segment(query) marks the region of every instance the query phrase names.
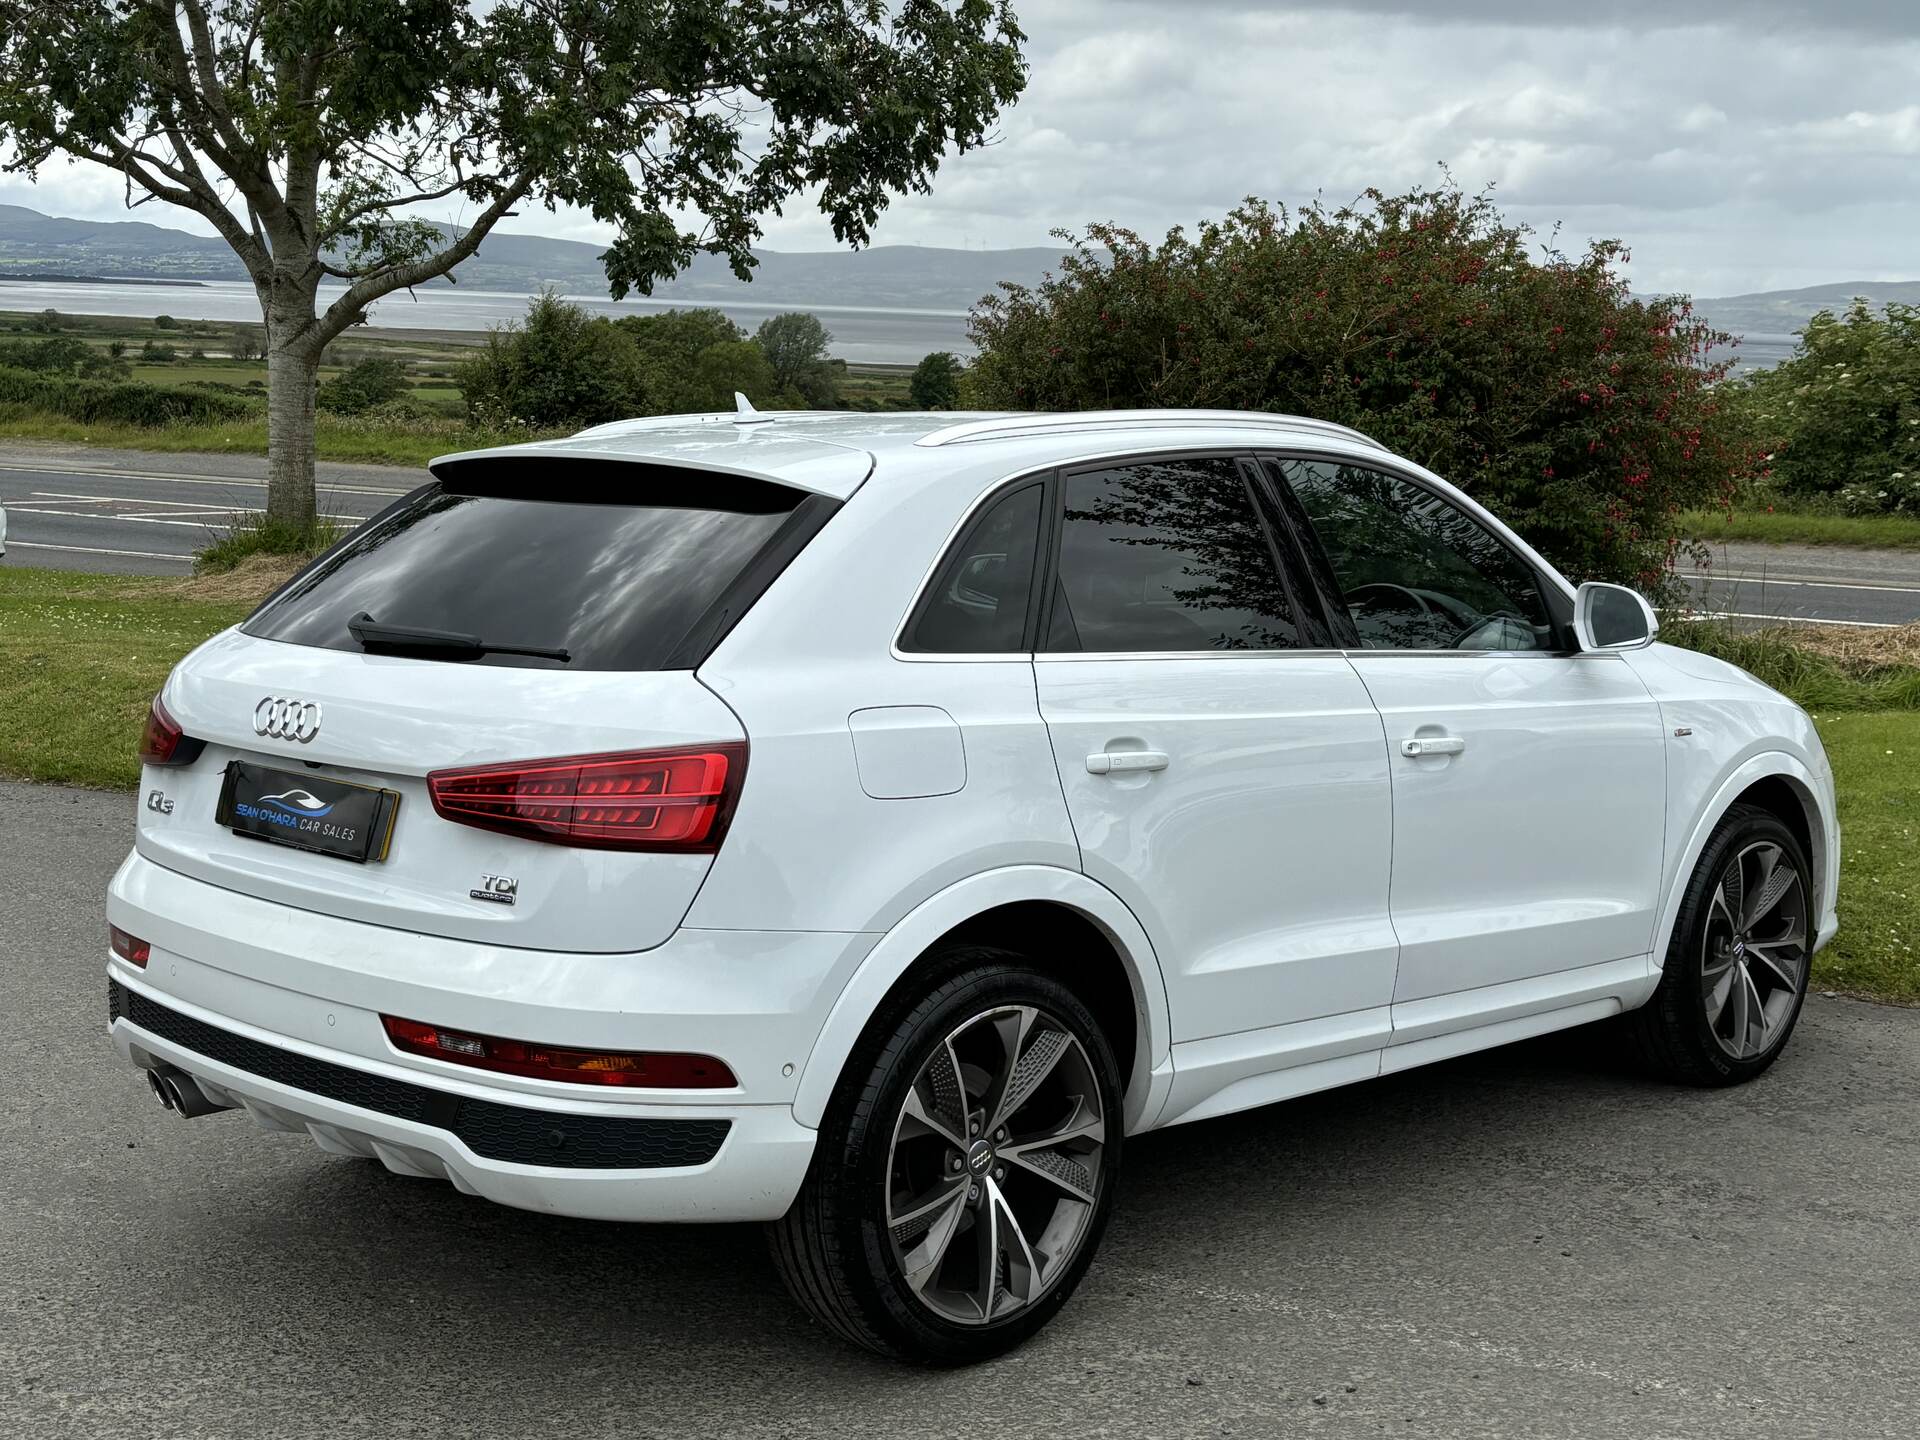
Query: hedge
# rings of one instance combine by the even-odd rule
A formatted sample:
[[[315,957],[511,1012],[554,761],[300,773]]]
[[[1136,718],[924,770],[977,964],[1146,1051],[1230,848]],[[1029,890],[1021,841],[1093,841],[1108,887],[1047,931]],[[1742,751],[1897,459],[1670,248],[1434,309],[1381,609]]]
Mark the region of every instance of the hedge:
[[[156,428],[179,422],[200,423],[244,419],[254,414],[254,408],[241,400],[205,391],[132,382],[89,381],[0,366],[0,404],[50,412],[84,423],[114,422]]]

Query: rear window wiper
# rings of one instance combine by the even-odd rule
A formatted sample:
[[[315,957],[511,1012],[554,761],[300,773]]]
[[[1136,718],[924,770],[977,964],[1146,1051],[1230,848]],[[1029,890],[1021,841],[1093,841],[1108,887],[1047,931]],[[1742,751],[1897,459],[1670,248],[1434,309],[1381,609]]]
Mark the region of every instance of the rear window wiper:
[[[347,627],[363,649],[438,654],[454,657],[475,657],[486,654],[509,654],[553,659],[563,663],[571,661],[570,651],[563,648],[507,645],[489,642],[474,634],[381,623],[367,612],[361,611],[348,620]]]

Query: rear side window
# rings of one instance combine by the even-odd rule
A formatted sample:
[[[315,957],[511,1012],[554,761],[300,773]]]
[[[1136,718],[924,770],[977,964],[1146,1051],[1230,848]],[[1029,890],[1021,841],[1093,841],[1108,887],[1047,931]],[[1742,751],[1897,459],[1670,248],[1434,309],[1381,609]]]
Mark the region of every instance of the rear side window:
[[[1023,652],[1030,597],[1036,564],[1044,485],[1035,482],[998,497],[983,510],[950,551],[906,633],[902,649],[912,653],[979,654]]]
[[[277,594],[242,626],[244,634],[345,652],[361,649],[347,622],[363,611],[381,624],[472,635],[487,644],[567,652],[568,658],[489,653],[465,663],[602,671],[690,668],[685,642],[738,596],[739,584],[763,564],[806,497],[793,488],[692,471],[626,464],[575,483],[551,461],[534,485],[526,474],[474,494],[475,487],[430,486],[383,514]]]
[[[1160,652],[1297,648],[1300,642],[1294,612],[1266,532],[1237,463],[1228,457],[1146,461],[1066,476],[1058,581],[1046,638],[1051,652]]]

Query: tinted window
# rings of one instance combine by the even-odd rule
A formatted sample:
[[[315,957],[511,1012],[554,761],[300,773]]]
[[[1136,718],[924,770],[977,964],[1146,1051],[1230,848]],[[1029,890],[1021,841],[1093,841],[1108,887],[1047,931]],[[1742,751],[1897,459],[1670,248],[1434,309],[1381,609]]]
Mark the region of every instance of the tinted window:
[[[1532,568],[1481,524],[1437,496],[1410,482],[1362,467],[1290,459],[1277,467],[1314,526],[1363,647],[1378,649],[1453,649],[1527,650],[1555,648],[1556,637],[1545,598]]]
[[[1181,651],[1292,648],[1299,644],[1292,609],[1263,526],[1236,463],[1227,457],[1138,463],[1066,476],[1058,586],[1048,633],[1048,650],[1102,652]]]
[[[984,510],[947,556],[908,631],[903,649],[924,653],[975,654],[1024,652],[1028,607],[1037,554],[1044,487],[1034,483],[1000,497]]]
[[[669,503],[590,503],[451,493],[433,486],[369,524],[246,621],[244,632],[262,638],[339,650],[360,649],[346,622],[364,610],[380,623],[472,634],[489,643],[567,650],[572,671],[659,669],[683,638],[786,521],[801,495],[783,487],[746,488],[691,471],[676,487],[686,493],[647,496]],[[492,655],[468,663],[553,667],[563,662],[537,657]],[[636,477],[629,488],[648,495],[646,483]]]

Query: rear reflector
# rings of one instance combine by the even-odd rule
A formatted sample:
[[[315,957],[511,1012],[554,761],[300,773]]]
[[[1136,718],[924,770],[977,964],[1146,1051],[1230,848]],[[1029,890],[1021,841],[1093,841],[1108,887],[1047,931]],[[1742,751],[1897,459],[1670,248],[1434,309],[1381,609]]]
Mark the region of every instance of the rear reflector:
[[[110,945],[113,953],[136,967],[143,968],[149,963],[151,950],[150,943],[137,938],[115,926],[109,925]]]
[[[156,695],[151,704],[138,752],[138,759],[145,765],[164,766],[191,764],[204,749],[204,742],[186,736]]]
[[[678,1053],[581,1051],[457,1032],[398,1017],[381,1016],[390,1041],[401,1051],[486,1070],[578,1084],[664,1089],[721,1089],[737,1086],[736,1077],[723,1062],[708,1056]]]
[[[739,794],[748,752],[744,742],[729,742],[688,749],[654,750],[440,770],[426,777],[434,810],[449,821],[556,844],[621,850],[711,853],[718,849]]]

